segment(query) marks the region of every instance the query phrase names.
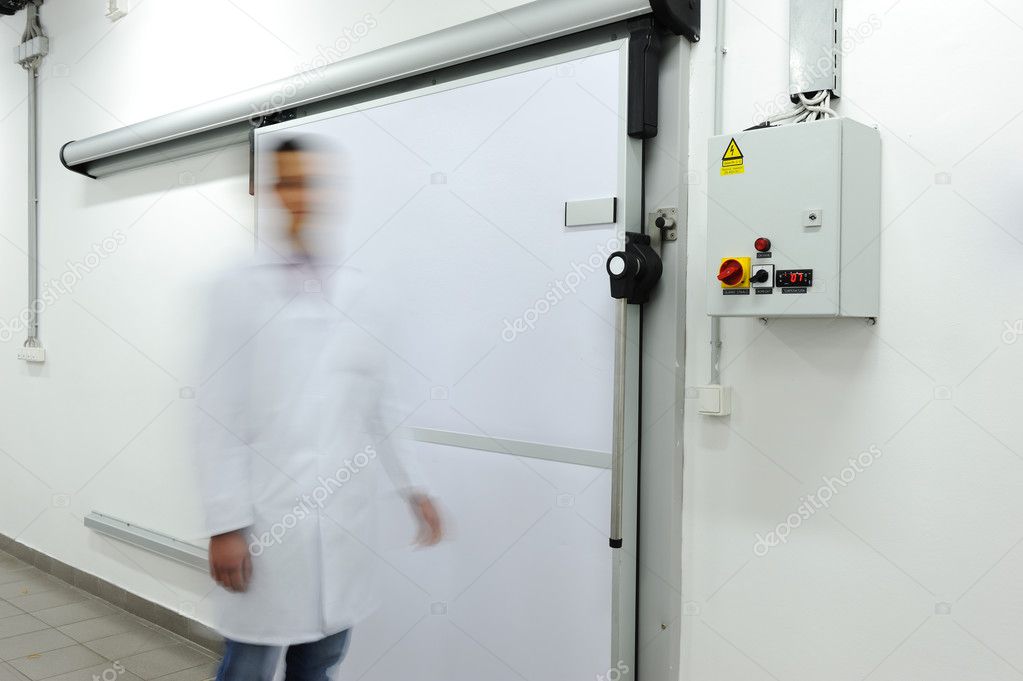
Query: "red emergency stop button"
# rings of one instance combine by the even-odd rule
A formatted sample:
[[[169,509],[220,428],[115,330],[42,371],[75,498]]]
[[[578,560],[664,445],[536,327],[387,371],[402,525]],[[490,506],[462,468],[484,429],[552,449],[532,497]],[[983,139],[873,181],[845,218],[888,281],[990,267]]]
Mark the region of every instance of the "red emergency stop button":
[[[756,239],[754,244],[755,248],[758,252],[765,252],[770,251],[771,247],[771,242],[769,238],[761,237]]]
[[[743,266],[738,260],[732,259],[727,259],[721,264],[717,278],[726,285],[730,286],[734,286],[742,282],[744,277]]]

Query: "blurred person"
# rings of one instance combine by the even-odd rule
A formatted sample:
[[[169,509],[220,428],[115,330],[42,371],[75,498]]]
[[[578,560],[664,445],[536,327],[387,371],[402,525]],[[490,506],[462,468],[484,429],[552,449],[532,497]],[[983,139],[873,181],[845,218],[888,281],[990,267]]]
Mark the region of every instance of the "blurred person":
[[[402,463],[389,432],[398,424],[387,421],[392,386],[379,343],[354,323],[346,312],[357,302],[362,285],[357,272],[336,263],[338,219],[331,207],[339,193],[332,165],[337,158],[309,136],[285,140],[272,152],[276,174],[274,190],[287,218],[282,234],[261,239],[265,245],[256,261],[228,272],[210,290],[210,335],[203,351],[207,360],[199,395],[200,421],[197,462],[208,533],[210,571],[219,586],[214,593],[218,631],[225,637],[225,654],[217,674],[218,681],[270,681],[283,654],[286,681],[324,681],[345,656],[352,627],[371,613],[374,606],[372,541],[376,468],[382,467],[410,505],[419,524],[419,545],[433,545],[442,537],[441,519],[433,502],[412,479],[410,468]]]

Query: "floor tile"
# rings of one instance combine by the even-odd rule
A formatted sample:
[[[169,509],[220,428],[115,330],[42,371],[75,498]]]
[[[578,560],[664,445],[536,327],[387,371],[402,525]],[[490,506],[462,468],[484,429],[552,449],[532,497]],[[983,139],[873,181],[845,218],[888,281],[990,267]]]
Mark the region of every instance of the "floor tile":
[[[8,661],[11,666],[34,681],[107,663],[102,657],[93,651],[80,645],[75,645]]]
[[[175,646],[153,650],[124,658],[120,661],[128,670],[144,679],[148,680],[156,678],[211,662],[212,658],[184,644],[179,644]]]
[[[177,672],[172,674],[160,677],[154,681],[207,681],[215,678],[219,662],[212,662],[210,663]]]
[[[85,645],[108,659],[119,660],[139,653],[180,644],[179,640],[163,633],[140,626],[131,631],[86,642]]]
[[[28,681],[26,677],[5,663],[0,663],[0,681]]]
[[[25,563],[24,565],[7,567],[0,567],[0,585],[18,581],[34,574],[35,569]]]
[[[54,589],[7,599],[12,605],[26,612],[33,612],[78,602],[82,602],[88,598],[85,593],[70,587],[58,587]]]
[[[48,628],[46,624],[28,614],[24,614],[0,619],[0,639],[32,632]]]
[[[52,626],[57,627],[119,612],[111,606],[97,599],[89,598],[87,600],[33,612],[33,616]]]
[[[143,625],[134,618],[125,614],[114,614],[100,617],[58,627],[58,630],[80,642],[90,641],[134,630],[139,628]]]
[[[42,572],[32,568],[27,574],[16,581],[0,584],[0,598],[11,600],[19,597],[41,593],[59,588],[59,582],[49,578]]]
[[[107,601],[75,588],[0,550],[0,681],[94,681],[99,678],[114,681],[206,681],[215,677],[220,658],[154,624],[124,612]]]
[[[106,662],[101,664],[47,678],[46,681],[143,681],[138,677],[124,670],[123,666],[116,662]]]
[[[0,660],[9,660],[70,646],[76,644],[75,640],[53,629],[46,629],[22,635],[0,639]]]
[[[28,565],[30,564],[10,554],[2,553],[0,556],[0,569],[11,569]]]

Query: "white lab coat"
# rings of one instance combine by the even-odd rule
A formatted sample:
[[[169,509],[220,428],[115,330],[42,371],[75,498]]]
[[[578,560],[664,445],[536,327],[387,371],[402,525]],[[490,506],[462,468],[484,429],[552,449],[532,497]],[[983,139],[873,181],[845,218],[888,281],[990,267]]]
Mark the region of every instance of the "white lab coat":
[[[343,268],[328,282],[322,278],[333,269],[270,254],[224,275],[209,292],[210,340],[204,348],[205,366],[199,391],[199,417],[197,461],[208,532],[212,535],[242,528],[249,541],[253,567],[250,585],[245,593],[232,593],[218,586],[210,597],[215,599],[216,629],[227,638],[248,643],[284,645],[313,641],[355,625],[374,609],[373,522],[381,471],[385,471],[398,489],[406,493],[423,488],[415,472],[400,461],[393,430],[406,414],[390,412],[387,348],[348,316],[363,286],[357,271]]]

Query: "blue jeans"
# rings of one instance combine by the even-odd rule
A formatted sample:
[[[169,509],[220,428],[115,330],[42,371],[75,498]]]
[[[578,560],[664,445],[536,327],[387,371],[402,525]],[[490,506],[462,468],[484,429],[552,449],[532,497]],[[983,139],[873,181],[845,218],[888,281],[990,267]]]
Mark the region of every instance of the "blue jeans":
[[[317,641],[287,646],[285,656],[285,681],[328,681],[327,671],[342,660],[347,650],[351,630],[346,630]],[[225,653],[216,676],[216,681],[272,681],[282,647],[242,643],[227,639],[225,643]]]

